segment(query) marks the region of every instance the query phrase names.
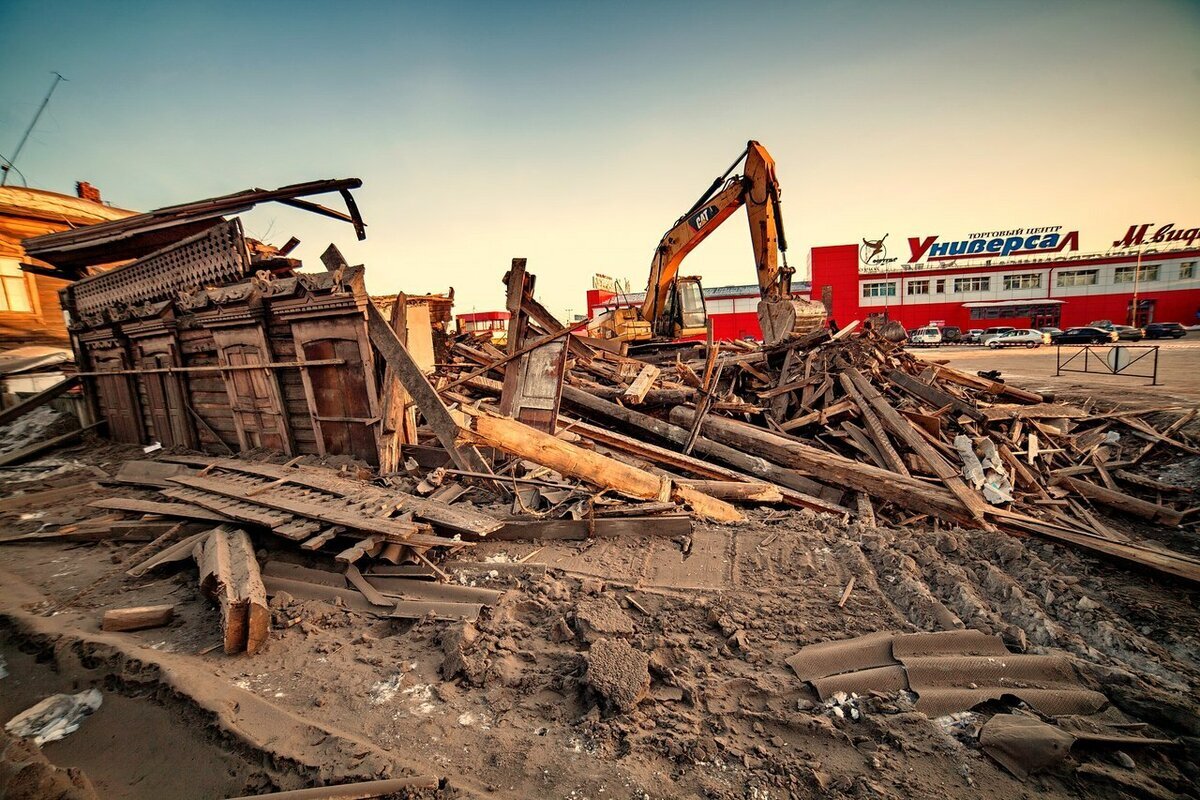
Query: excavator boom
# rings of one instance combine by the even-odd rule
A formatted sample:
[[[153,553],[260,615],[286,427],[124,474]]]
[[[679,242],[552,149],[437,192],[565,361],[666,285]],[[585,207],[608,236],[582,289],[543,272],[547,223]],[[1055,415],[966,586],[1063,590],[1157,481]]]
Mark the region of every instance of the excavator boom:
[[[780,190],[772,157],[760,143],[752,140],[730,168],[662,238],[653,258],[646,295],[640,315],[658,335],[671,335],[672,320],[667,318],[674,285],[683,259],[741,206],[746,207],[761,300],[767,303],[770,319],[763,319],[763,307],[760,303],[760,318],[765,336],[770,339],[783,334],[794,326],[795,308],[785,309],[778,303],[790,300],[792,270],[785,265],[780,269],[779,254],[787,251],[779,202]],[[743,175],[729,176],[744,157]]]

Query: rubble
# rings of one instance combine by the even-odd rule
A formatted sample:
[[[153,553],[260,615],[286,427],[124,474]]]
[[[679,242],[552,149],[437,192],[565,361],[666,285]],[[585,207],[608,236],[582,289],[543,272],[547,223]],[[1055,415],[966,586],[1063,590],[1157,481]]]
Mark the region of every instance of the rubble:
[[[349,265],[333,245],[322,255],[323,273],[305,273],[285,251],[246,239],[237,220],[196,219],[185,205],[179,213],[123,220],[105,229],[131,263],[73,284],[66,295],[76,338],[77,382],[95,407],[96,422],[4,453],[13,465],[105,428],[117,467],[10,482],[0,510],[23,527],[3,543],[85,544],[71,555],[106,563],[100,576],[48,601],[51,615],[102,592],[111,605],[87,618],[121,639],[160,625],[219,634],[222,653],[271,670],[302,639],[330,671],[356,664],[381,673],[337,690],[377,707],[397,701],[406,670],[426,669],[418,714],[453,703],[458,727],[499,719],[515,708],[564,717],[614,751],[658,736],[677,765],[718,764],[763,778],[790,769],[789,792],[802,793],[830,782],[815,757],[794,755],[798,733],[862,747],[875,771],[890,769],[895,728],[928,717],[1021,776],[1060,764],[1062,751],[1003,756],[1007,711],[1099,715],[1111,699],[1090,657],[1107,644],[1128,655],[1120,670],[1151,662],[1151,634],[1091,624],[1114,602],[1077,589],[1091,569],[1155,570],[1160,581],[1200,581],[1200,559],[1156,535],[1194,526],[1194,489],[1145,466],[1168,456],[1200,454],[1188,426],[1195,409],[1169,421],[1141,412],[1046,396],[910,354],[868,324],[805,332],[768,345],[743,341],[677,342],[635,348],[582,335],[580,322],[561,323],[533,297],[536,281],[520,258],[502,279],[511,323],[503,350],[484,334],[439,332],[418,346],[405,295],[375,301],[366,293],[366,267]],[[117,251],[84,229],[42,243],[39,257],[69,273]],[[219,606],[198,618],[161,588],[171,568]],[[1187,688],[1164,667],[1137,689],[1156,699]],[[1060,558],[1076,567],[1046,582],[1016,572]],[[46,407],[49,391],[0,414],[9,425]],[[179,235],[163,249],[138,244],[154,220]],[[1060,719],[1046,742],[1084,739]],[[1129,743],[1169,747],[1174,739],[1146,736]],[[101,590],[146,592],[128,601]],[[742,597],[717,594],[735,583]]]

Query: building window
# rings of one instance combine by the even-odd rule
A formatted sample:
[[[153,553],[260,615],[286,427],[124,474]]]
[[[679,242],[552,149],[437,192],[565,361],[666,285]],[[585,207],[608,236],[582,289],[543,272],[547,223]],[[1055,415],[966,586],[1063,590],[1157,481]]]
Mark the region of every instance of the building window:
[[[1183,262],[1180,267],[1179,278],[1182,280],[1190,279],[1195,277],[1195,268],[1196,264],[1195,260],[1190,262]]]
[[[759,299],[758,297],[751,297],[749,298],[736,298],[732,300],[733,310],[736,313],[751,313],[757,310]]]
[[[1114,274],[1114,283],[1133,283],[1135,279],[1135,271],[1137,271],[1137,265],[1116,267]],[[1159,277],[1159,264],[1141,266],[1139,281],[1157,281]]]
[[[1098,270],[1092,269],[1087,270],[1065,270],[1057,273],[1056,284],[1059,287],[1065,287],[1095,285],[1098,281]]]
[[[954,293],[988,291],[990,288],[990,276],[977,276],[973,277],[954,278],[953,289]]]
[[[944,293],[945,289],[945,279],[937,279],[935,285],[935,289],[936,293],[940,294]]]
[[[865,298],[886,296],[891,297],[896,296],[896,284],[893,280],[888,282],[863,283],[862,288],[862,296]]]
[[[705,304],[707,312],[711,315],[722,314],[732,314],[735,310],[735,303],[734,299],[725,298],[725,299],[706,300]]]
[[[18,259],[0,259],[0,312],[31,313],[33,310],[26,276],[20,268]]]
[[[930,288],[930,281],[926,279],[927,280],[910,280],[907,285],[907,291],[909,295],[928,295]]]
[[[1005,290],[1011,290],[1034,289],[1041,288],[1042,282],[1042,275],[1036,274],[1025,274],[1003,275],[1003,285]]]

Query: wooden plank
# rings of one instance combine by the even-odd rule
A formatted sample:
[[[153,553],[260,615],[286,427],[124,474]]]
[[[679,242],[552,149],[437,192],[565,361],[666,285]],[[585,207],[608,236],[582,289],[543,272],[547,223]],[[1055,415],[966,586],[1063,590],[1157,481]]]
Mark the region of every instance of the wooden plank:
[[[128,576],[136,578],[157,567],[165,564],[174,563],[191,558],[192,552],[196,544],[208,536],[211,531],[204,531],[192,535],[166,548],[129,569],[126,573]]]
[[[778,503],[783,502],[784,498],[778,487],[769,484],[758,482],[749,482],[706,480],[681,480],[675,482],[680,485],[685,485],[698,490],[710,496],[733,502],[772,503]]]
[[[848,376],[887,427],[925,462],[959,500],[981,526],[985,528],[993,527],[984,520],[988,505],[980,494],[967,485],[959,469],[949,463],[914,427],[910,422],[892,407],[861,373],[852,368],[846,368],[842,374]]]
[[[893,471],[906,476],[910,474],[901,457],[895,449],[882,424],[868,400],[846,371],[837,376],[845,392],[855,401],[867,431],[872,441],[887,467]]]
[[[621,396],[624,401],[634,404],[641,404],[659,376],[661,372],[660,368],[651,364],[646,364],[634,380],[624,391]]]
[[[459,447],[456,443],[459,430],[442,401],[381,314],[372,304],[367,304],[368,331],[372,343],[417,405],[440,442],[460,469],[491,474],[491,469],[476,449],[470,446]]]
[[[200,521],[225,522],[233,522],[230,517],[193,504],[183,503],[170,503],[129,498],[106,498],[90,502],[87,507],[175,517]]]
[[[658,536],[671,537],[690,534],[694,528],[690,519],[685,515],[656,516],[651,517],[544,520],[507,522],[504,527],[488,538],[503,541],[546,540],[585,540],[591,538],[610,538],[622,536]]]
[[[886,379],[912,396],[936,408],[941,408],[948,405],[957,413],[968,417],[978,422],[985,421],[986,417],[981,411],[971,404],[948,392],[935,386],[926,383],[900,370],[893,369],[885,372]]]
[[[1053,483],[1064,486],[1089,499],[1131,515],[1170,526],[1177,526],[1182,522],[1183,516],[1182,512],[1134,497],[1113,489],[1076,478],[1065,476],[1057,476]]]
[[[276,497],[269,493],[249,498],[244,497],[242,485],[214,478],[181,476],[171,479],[180,485],[270,509],[300,516],[353,530],[360,530],[379,535],[390,541],[426,546],[456,546],[458,542],[426,533],[427,526],[399,520],[361,515],[330,504],[305,501],[289,498]]]
[[[501,527],[503,522],[469,505],[452,506],[445,502],[431,498],[424,498],[396,490],[381,490],[362,482],[351,481],[333,474],[330,470],[322,468],[302,468],[290,469],[280,465],[231,459],[184,457],[187,463],[217,467],[221,469],[277,480],[322,491],[342,497],[368,496],[381,502],[391,501],[395,508],[411,511],[416,518],[459,533],[467,533],[483,536]]]
[[[243,530],[221,525],[196,544],[193,554],[200,570],[200,588],[203,593],[216,600],[221,610],[224,652],[230,654],[245,652],[252,656],[268,638],[270,617],[265,588],[262,581],[252,542]]]
[[[41,406],[79,384],[79,375],[72,375],[44,390],[0,412],[0,425],[4,425]]]
[[[0,455],[0,467],[18,464],[31,459],[45,452],[69,443],[80,437],[85,433],[105,424],[105,419],[92,424],[28,446],[21,449]]]
[[[171,604],[143,606],[106,610],[103,615],[101,625],[101,630],[114,632],[127,631],[133,631],[164,626],[174,619],[175,606]]]
[[[749,452],[701,437],[696,440],[694,450],[708,459],[719,461],[742,472],[736,472],[704,460],[680,454],[645,442],[620,435],[607,428],[590,426],[580,430],[593,439],[643,456],[664,465],[681,467],[694,474],[717,479],[747,479],[747,475],[778,485],[790,504],[833,513],[847,513],[848,509],[839,504],[840,493],[793,470],[784,468]],[[563,399],[594,420],[608,424],[618,423],[682,447],[690,436],[688,429],[595,397],[573,387],[565,385]]]
[[[12,495],[0,499],[0,511],[6,512],[33,506],[47,507],[68,499],[77,500],[81,495],[85,496],[93,491],[101,491],[100,485],[93,481],[81,483],[38,491]],[[69,503],[73,508],[76,503]]]
[[[709,416],[704,422],[702,433],[728,446],[783,466],[788,466],[827,482],[865,492],[877,499],[892,502],[919,513],[928,513],[965,523],[973,519],[956,497],[944,488],[928,484],[918,479],[897,474],[889,470],[849,459],[832,452],[797,441],[736,420]],[[670,414],[671,421],[686,424],[692,421],[694,413],[692,409],[677,406]]]
[[[671,487],[670,482],[649,472],[584,449],[510,419],[490,415],[475,409],[464,409],[459,415],[463,432],[472,440],[530,460],[559,472],[638,499],[665,500],[669,498],[689,505],[696,514],[715,522],[736,522],[744,519],[743,515],[729,504],[682,486]]]

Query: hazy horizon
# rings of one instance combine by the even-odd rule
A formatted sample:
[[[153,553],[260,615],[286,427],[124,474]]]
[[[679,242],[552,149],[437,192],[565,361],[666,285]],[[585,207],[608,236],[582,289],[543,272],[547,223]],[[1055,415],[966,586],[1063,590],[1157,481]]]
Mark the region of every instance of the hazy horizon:
[[[527,256],[542,301],[558,313],[581,312],[593,272],[629,279],[639,292],[658,238],[752,138],[762,142],[778,161],[791,261],[805,275],[809,248],[889,235],[889,246],[907,252],[907,236],[959,238],[973,231],[1060,225],[1081,231],[1081,251],[1103,250],[1134,223],[1200,224],[1200,3],[826,3],[755,5],[752,11],[718,3],[396,4],[38,4],[8,0],[0,9],[0,152],[8,158],[58,70],[65,77],[16,165],[32,186],[71,194],[75,180],[91,181],[113,205],[144,210],[244,189],[336,177],[362,177],[356,197],[368,225],[368,240],[356,243],[351,227],[285,207],[265,206],[245,217],[248,234],[278,244],[295,234],[308,267],[332,240],[352,263],[365,263],[372,293],[444,291],[454,285],[457,312],[502,308],[501,278],[513,256]],[[711,286],[755,281],[744,215],[731,219],[684,263]]]

